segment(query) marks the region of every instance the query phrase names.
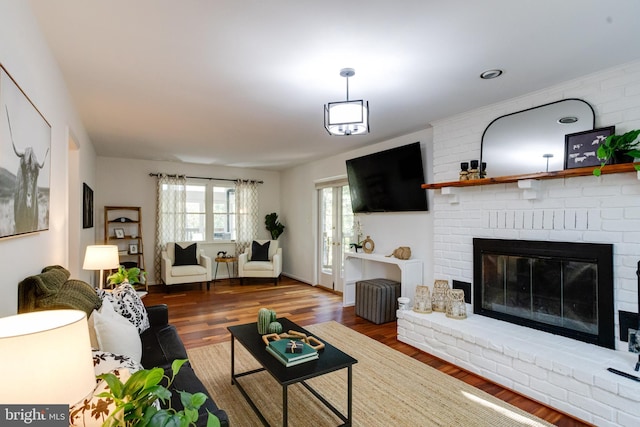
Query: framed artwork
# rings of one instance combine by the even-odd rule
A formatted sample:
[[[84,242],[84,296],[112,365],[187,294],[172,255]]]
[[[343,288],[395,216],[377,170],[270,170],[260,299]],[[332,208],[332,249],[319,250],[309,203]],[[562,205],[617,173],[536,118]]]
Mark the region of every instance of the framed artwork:
[[[129,247],[129,254],[138,254],[138,245],[136,244],[130,244]]]
[[[122,228],[116,228],[114,229],[115,237],[119,239],[124,239],[125,235],[124,229]]]
[[[51,126],[2,65],[0,63],[0,177],[0,238],[48,230],[49,224],[50,180],[51,162]]]
[[[592,166],[598,166],[602,163],[598,158],[596,153],[599,146],[607,137],[615,133],[615,126],[612,126],[603,128],[579,132],[565,135],[565,169],[569,169]]]
[[[93,190],[85,183],[83,183],[83,229],[92,228],[94,224],[93,221],[94,216],[93,201]]]

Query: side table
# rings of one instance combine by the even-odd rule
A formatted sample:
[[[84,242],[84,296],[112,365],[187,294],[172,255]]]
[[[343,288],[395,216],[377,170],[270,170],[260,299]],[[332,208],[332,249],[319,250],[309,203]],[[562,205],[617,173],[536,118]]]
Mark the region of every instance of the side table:
[[[229,283],[231,283],[232,276],[232,272],[233,264],[237,262],[237,257],[217,257],[215,258],[216,266],[213,282],[215,287],[215,283],[217,276],[217,274],[219,263],[225,263],[227,266],[228,275]],[[231,263],[231,268],[230,266]]]

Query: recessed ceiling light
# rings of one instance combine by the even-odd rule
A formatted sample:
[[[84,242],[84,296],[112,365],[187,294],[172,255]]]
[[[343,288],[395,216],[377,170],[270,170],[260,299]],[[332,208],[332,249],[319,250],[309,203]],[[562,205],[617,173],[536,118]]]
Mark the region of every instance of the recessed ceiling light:
[[[487,70],[480,74],[481,79],[493,79],[499,77],[503,72],[503,71],[498,69],[495,69],[491,70]]]
[[[570,124],[575,123],[579,120],[577,117],[571,116],[566,116],[568,117],[563,117],[558,120],[558,123],[563,124]]]

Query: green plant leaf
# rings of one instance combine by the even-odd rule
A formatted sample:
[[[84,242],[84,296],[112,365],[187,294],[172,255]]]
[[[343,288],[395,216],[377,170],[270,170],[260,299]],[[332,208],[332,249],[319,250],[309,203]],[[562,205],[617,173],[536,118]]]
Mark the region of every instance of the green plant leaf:
[[[196,422],[199,416],[198,411],[197,409],[190,408],[192,409],[186,409],[186,407],[183,411],[185,417],[188,422],[191,423]]]
[[[175,359],[172,363],[171,368],[173,373],[172,377],[171,382],[173,382],[173,380],[181,368],[188,360],[189,359]]]
[[[148,388],[159,384],[164,376],[164,370],[161,368],[154,368],[150,370],[149,370],[148,374],[145,379],[145,388]]]
[[[208,415],[207,426],[208,427],[221,427],[221,424],[219,418],[207,410]]]
[[[110,373],[105,373],[107,374],[98,375],[97,378],[103,379],[108,385],[111,392],[108,396],[102,396],[105,397],[110,397],[112,396],[118,399],[122,399],[123,395],[123,390],[124,388],[122,383],[115,375]]]
[[[140,392],[145,389],[147,383],[147,379],[151,374],[155,370],[143,370],[135,372],[126,382],[124,386],[124,395],[135,396]],[[159,369],[162,373],[164,371],[160,368],[154,368]],[[159,382],[159,380],[155,383]]]

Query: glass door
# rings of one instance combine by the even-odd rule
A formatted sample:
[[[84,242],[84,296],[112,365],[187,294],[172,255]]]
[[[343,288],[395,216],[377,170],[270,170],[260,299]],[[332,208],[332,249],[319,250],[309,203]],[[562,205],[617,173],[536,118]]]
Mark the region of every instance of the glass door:
[[[319,204],[319,213],[318,217],[319,225],[318,253],[320,257],[318,264],[319,268],[318,283],[322,286],[343,293],[344,250],[349,250],[349,244],[354,241],[354,217],[352,210],[348,184],[318,189]]]

